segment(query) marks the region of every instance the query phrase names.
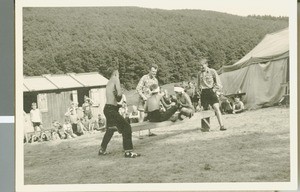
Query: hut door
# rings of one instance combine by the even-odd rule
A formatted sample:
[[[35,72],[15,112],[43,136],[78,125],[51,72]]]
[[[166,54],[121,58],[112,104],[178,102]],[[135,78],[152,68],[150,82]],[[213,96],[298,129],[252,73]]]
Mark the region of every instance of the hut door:
[[[89,94],[89,89],[84,88],[82,89],[78,89],[77,92],[78,102],[78,106],[82,106],[82,105],[84,102],[84,96],[86,96],[90,97]]]
[[[33,102],[37,103],[37,93],[25,92],[24,91],[23,98],[23,110],[27,113],[29,113],[31,109],[31,106]]]

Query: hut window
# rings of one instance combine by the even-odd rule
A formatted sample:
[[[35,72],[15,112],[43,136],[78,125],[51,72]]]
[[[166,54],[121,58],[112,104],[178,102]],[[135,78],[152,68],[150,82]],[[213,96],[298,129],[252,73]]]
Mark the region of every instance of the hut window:
[[[47,94],[38,94],[37,99],[38,104],[38,108],[39,108],[41,112],[47,112],[48,110],[47,98]]]
[[[78,97],[77,90],[72,90],[71,98],[72,102],[74,102],[78,103]]]
[[[91,92],[91,99],[92,99],[94,103],[93,102],[93,106],[99,106],[100,102],[99,103],[100,97],[99,90],[97,89],[91,89],[90,94]]]

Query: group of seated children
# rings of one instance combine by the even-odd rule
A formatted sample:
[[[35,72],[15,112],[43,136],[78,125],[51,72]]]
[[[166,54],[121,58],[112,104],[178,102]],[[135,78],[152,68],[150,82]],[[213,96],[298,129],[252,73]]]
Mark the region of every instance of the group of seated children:
[[[127,105],[126,97],[123,93],[121,101],[119,102],[118,103],[119,108],[119,112],[127,122],[131,124],[132,123],[137,123],[139,122],[140,112],[138,111],[136,106],[134,104],[132,107],[132,112],[129,112]]]
[[[30,120],[34,128],[34,132],[29,132],[24,129],[24,138],[26,142],[46,141],[50,140],[63,139],[75,138],[75,137],[83,135],[87,133],[94,133],[95,130],[99,131],[105,129],[106,122],[104,116],[100,113],[97,119],[93,118],[89,111],[85,112],[82,107],[78,107],[77,102],[72,102],[71,107],[70,106],[65,114],[65,122],[61,125],[58,120],[53,120],[51,129],[45,130],[42,125],[40,112],[35,102],[32,105],[32,109],[30,112]],[[24,120],[25,124],[29,122],[26,117],[26,113],[24,111]],[[27,128],[31,126],[30,125],[26,125]]]
[[[172,120],[176,122],[176,119],[183,120],[182,116],[189,117],[190,119],[193,115],[195,111],[194,107],[189,96],[185,92],[183,88],[178,85],[174,85],[174,92],[176,93],[176,97],[172,96],[169,96],[166,90],[161,91],[158,85],[154,84],[150,86],[151,95],[147,100],[145,106],[145,111],[147,114],[147,119],[151,122],[160,122],[165,121],[171,118],[178,110],[177,118]]]
[[[230,102],[229,98],[223,95],[221,95],[220,98],[220,103],[221,101],[220,107],[220,111],[221,109],[222,114],[234,114],[241,113],[245,110],[244,103],[241,101],[240,96],[235,96],[233,100],[233,102]]]

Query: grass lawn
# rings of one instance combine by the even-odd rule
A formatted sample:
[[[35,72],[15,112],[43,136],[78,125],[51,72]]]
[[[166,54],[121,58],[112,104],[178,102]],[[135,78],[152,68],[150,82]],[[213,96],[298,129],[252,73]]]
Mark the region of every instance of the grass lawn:
[[[187,183],[194,182],[198,183],[205,182],[285,182],[290,181],[290,141],[289,108],[279,107],[271,107],[262,109],[245,112],[241,114],[223,116],[228,131],[220,132],[215,116],[211,121],[212,128],[211,132],[202,132],[198,129],[199,123],[198,119],[183,120],[187,123],[153,130],[158,136],[152,137],[146,137],[147,131],[142,131],[143,139],[138,139],[138,133],[133,133],[133,139],[135,150],[143,155],[139,158],[131,159],[124,159],[122,149],[122,136],[116,132],[107,149],[112,153],[107,156],[98,156],[97,152],[104,133],[100,132],[68,140],[54,141],[24,145],[24,184],[92,184],[115,183]]]

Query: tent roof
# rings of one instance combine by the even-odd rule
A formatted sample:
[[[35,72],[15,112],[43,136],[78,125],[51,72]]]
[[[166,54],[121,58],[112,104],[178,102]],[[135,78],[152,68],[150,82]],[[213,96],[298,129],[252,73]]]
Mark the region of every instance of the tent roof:
[[[229,66],[223,66],[221,70],[221,72],[227,72],[235,70],[254,64],[268,61],[273,60],[277,60],[283,58],[285,58],[289,56],[289,30],[290,29],[286,28],[282,30],[274,33],[268,34],[264,37],[262,41],[247,54],[244,57],[234,64]]]
[[[24,76],[23,89],[24,92],[41,91],[55,90],[64,89],[76,88],[91,87],[95,87],[106,86],[108,79],[107,79],[98,73],[96,72],[94,73],[82,73],[78,74],[72,73],[65,74],[53,75],[48,74],[40,76]]]

